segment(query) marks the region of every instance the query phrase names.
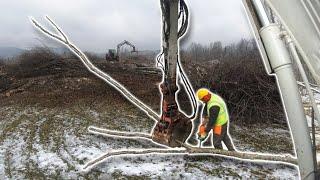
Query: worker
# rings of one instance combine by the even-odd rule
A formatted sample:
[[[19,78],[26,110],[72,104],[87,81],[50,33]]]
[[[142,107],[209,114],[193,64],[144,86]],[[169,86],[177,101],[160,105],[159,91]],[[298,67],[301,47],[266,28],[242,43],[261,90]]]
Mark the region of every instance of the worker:
[[[197,91],[197,96],[199,100],[205,104],[202,114],[202,122],[198,130],[198,138],[200,141],[200,146],[203,141],[210,139],[213,145],[216,149],[223,149],[222,144],[223,141],[229,151],[235,151],[231,138],[228,132],[229,121],[229,117],[227,108],[226,104],[222,98],[216,94],[215,94],[204,88],[202,88]],[[212,128],[213,132],[212,133],[212,139],[207,137],[210,132]]]

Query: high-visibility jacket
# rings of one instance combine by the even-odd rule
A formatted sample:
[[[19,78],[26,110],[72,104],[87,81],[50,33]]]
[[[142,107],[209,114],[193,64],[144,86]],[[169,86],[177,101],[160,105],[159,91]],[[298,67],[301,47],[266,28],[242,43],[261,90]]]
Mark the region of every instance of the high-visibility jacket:
[[[207,103],[207,114],[209,118],[210,116],[210,108],[214,106],[218,106],[220,108],[218,116],[214,125],[215,126],[221,126],[227,123],[229,119],[229,115],[228,112],[227,107],[223,99],[219,96],[215,94],[211,94],[211,98],[210,99]]]

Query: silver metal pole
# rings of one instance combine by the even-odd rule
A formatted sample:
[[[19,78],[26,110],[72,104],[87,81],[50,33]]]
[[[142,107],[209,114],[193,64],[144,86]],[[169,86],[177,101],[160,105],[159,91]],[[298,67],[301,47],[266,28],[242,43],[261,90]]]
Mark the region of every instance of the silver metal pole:
[[[257,4],[256,11],[261,22],[265,26],[260,29],[260,35],[269,58],[270,64],[276,75],[279,88],[282,98],[283,105],[284,105],[288,121],[292,134],[293,140],[295,144],[295,148],[298,159],[298,163],[300,172],[300,177],[303,179],[315,179],[314,169],[315,170],[313,162],[312,153],[312,145],[303,106],[301,98],[296,81],[293,71],[293,69],[289,54],[284,42],[281,38],[281,32],[278,24],[268,24],[265,18],[267,15],[263,7],[259,6],[258,0],[251,0]]]

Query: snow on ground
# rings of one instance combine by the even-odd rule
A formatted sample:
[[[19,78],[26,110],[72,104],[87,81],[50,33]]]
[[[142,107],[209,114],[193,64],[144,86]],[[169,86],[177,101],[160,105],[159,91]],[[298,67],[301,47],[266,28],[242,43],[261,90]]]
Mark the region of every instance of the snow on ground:
[[[309,127],[311,128],[312,126],[312,118],[311,117],[307,115],[306,117],[308,126]],[[315,126],[318,126],[318,122],[316,119],[314,122]]]
[[[160,155],[154,154],[149,155],[118,157],[110,158],[88,172],[81,171],[83,165],[90,160],[108,151],[118,149],[147,148],[158,147],[145,140],[128,140],[90,135],[85,129],[90,125],[99,125],[105,128],[133,131],[141,131],[146,132],[151,129],[153,123],[147,123],[151,120],[142,117],[137,114],[129,116],[125,114],[121,117],[122,111],[117,117],[117,123],[114,123],[114,116],[107,113],[88,109],[74,110],[51,109],[32,107],[5,107],[0,109],[0,132],[0,179],[37,179],[46,178],[69,179],[121,179],[125,178],[148,179],[253,179],[261,178],[274,179],[298,179],[298,172],[295,166],[284,165],[280,164],[250,162],[211,156]],[[238,132],[233,134],[234,142],[238,149],[262,152],[273,152],[277,149],[268,150],[269,144],[264,141],[260,142],[256,139],[266,139],[265,137],[290,141],[287,131],[279,128],[256,127],[256,131],[237,126],[232,127]],[[288,153],[287,151],[283,152],[283,147],[279,146],[281,153]]]

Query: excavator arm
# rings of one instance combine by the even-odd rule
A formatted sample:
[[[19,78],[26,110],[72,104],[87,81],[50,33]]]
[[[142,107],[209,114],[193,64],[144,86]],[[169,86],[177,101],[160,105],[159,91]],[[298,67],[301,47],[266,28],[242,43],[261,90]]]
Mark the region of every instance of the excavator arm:
[[[130,52],[136,52],[136,49],[134,45],[128,41],[126,40],[124,40],[124,41],[118,44],[117,47],[117,54],[118,58],[120,54],[120,49],[123,45],[127,45],[131,47],[132,47],[132,51]]]

